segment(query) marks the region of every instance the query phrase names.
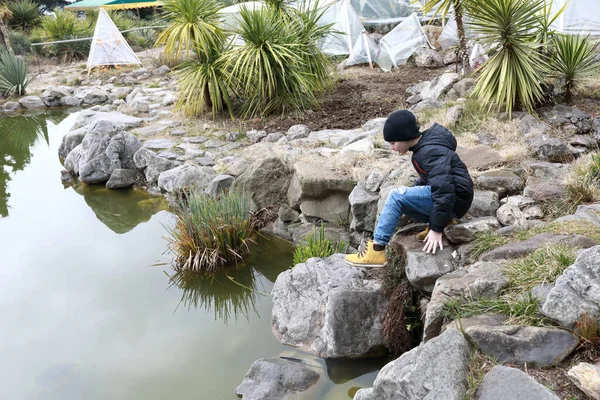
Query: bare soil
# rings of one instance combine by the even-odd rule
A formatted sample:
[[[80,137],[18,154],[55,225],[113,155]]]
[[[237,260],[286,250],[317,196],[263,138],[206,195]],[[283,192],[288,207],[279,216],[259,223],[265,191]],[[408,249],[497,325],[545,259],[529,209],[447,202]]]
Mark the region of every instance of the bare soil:
[[[250,121],[251,128],[265,130],[270,132],[287,130],[291,126],[297,124],[307,125],[311,130],[334,129],[352,129],[360,127],[367,121],[374,118],[385,117],[395,110],[405,107],[405,92],[408,87],[422,81],[430,80],[443,73],[443,69],[426,69],[404,64],[401,68],[388,73],[382,71],[377,68],[372,70],[367,66],[349,68],[339,73],[338,80],[333,89],[324,100],[320,108],[295,115],[276,116],[263,119],[258,118]]]

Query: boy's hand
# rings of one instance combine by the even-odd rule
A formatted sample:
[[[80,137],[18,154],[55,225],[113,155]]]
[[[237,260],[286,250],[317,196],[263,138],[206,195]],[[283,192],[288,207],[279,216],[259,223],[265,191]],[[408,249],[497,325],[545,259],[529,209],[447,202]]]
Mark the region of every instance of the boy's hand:
[[[431,250],[434,255],[439,244],[440,250],[443,250],[442,236],[442,232],[435,232],[430,230],[428,234],[424,240],[425,245],[423,251],[430,253]]]

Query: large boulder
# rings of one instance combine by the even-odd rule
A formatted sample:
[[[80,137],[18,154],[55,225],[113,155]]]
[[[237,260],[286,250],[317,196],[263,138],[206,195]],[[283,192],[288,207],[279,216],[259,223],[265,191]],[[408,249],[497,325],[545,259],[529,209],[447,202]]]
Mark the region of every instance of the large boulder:
[[[435,78],[431,81],[422,82],[407,89],[406,93],[408,97],[414,95],[419,95],[422,100],[437,100],[448,92],[461,78],[459,74],[455,73],[446,73]]]
[[[387,306],[380,281],[366,276],[363,269],[351,267],[345,264],[342,253],[324,259],[312,258],[280,274],[275,283],[272,290],[273,301],[272,324],[275,334],[282,343],[300,348],[321,357],[330,358],[350,357],[354,358],[365,357],[385,352],[382,329],[382,319]]]
[[[550,291],[541,311],[547,316],[565,327],[572,328],[584,315],[595,320],[600,319],[600,246],[594,246],[580,254],[573,265],[566,269],[562,275],[557,279],[554,288]]]
[[[112,173],[109,179],[106,184],[106,188],[113,189],[126,188],[131,186],[135,184],[140,176],[138,169],[115,169]]]
[[[478,390],[476,397],[477,400],[505,400],[509,399],[546,400],[561,400],[558,396],[544,386],[535,381],[532,377],[517,369],[503,366],[496,366],[489,372],[485,376]]]
[[[495,217],[483,217],[456,224],[447,226],[444,232],[449,241],[455,244],[460,244],[470,242],[474,239],[476,234],[482,232],[486,232],[499,229],[501,225]]]
[[[420,67],[429,68],[439,68],[444,66],[444,62],[442,56],[437,52],[427,47],[420,47],[415,50],[414,59],[416,66]]]
[[[95,88],[87,92],[83,98],[83,104],[94,105],[103,104],[107,101],[110,94],[104,90]]]
[[[538,158],[545,161],[554,162],[568,162],[573,160],[573,156],[568,146],[560,140],[546,135],[538,135],[527,139],[527,144],[531,152]]]
[[[593,127],[593,121],[590,115],[576,108],[563,105],[557,105],[551,108],[542,108],[539,113],[540,117],[554,127],[563,129],[569,133],[578,134],[585,134],[590,132]]]
[[[234,181],[234,177],[225,174],[221,174],[214,177],[208,185],[205,190],[205,194],[211,195],[215,196],[229,189]]]
[[[237,190],[242,191],[247,195],[251,202],[252,211],[267,207],[284,203],[290,182],[291,171],[283,162],[279,157],[269,157],[256,161],[239,176],[234,181],[232,185],[232,190]]]
[[[494,191],[501,197],[512,194],[518,193],[523,187],[523,182],[522,178],[510,171],[506,170],[497,170],[495,171],[488,171],[481,174],[476,180],[479,187],[488,190]]]
[[[66,159],[70,152],[83,141],[83,139],[87,132],[87,128],[79,128],[68,132],[63,136],[61,144],[58,151],[60,159]]]
[[[483,297],[490,298],[497,297],[500,291],[508,285],[508,280],[501,272],[501,265],[496,263],[482,262],[478,262],[467,267],[453,272],[443,276],[437,280],[426,313],[424,325],[424,340],[429,340],[437,336],[441,331],[444,320],[444,307],[450,300],[455,299],[467,298],[475,300]]]
[[[78,116],[72,129],[80,128],[84,126],[89,125],[98,120],[109,120],[122,129],[127,129],[139,127],[143,122],[143,119],[131,116],[118,112],[104,112],[89,110],[83,110]]]
[[[179,162],[158,156],[156,153],[149,149],[142,147],[134,154],[134,161],[137,168],[143,171],[145,177],[148,184],[155,185],[159,177],[162,172],[172,169],[181,164]]]
[[[192,164],[185,164],[163,172],[158,176],[158,186],[160,189],[170,193],[174,193],[183,189],[196,189],[203,192],[217,174],[215,170],[211,167],[205,167]]]
[[[523,135],[524,137],[528,138],[546,134],[551,130],[551,127],[547,124],[539,120],[528,113],[524,113],[519,122],[519,130]]]
[[[466,327],[465,333],[479,348],[484,353],[501,363],[525,364],[540,368],[557,364],[562,361],[575,350],[579,343],[579,339],[573,334],[565,330],[554,328],[526,326],[481,326]]]
[[[474,88],[477,82],[475,78],[464,78],[456,83],[448,92],[446,96],[446,100],[456,100],[460,98],[466,98],[470,95]],[[456,62],[455,54],[452,51],[450,59],[452,60],[452,63]]]
[[[487,252],[479,258],[483,261],[489,261],[520,258],[525,257],[537,249],[545,245],[554,244],[563,244],[581,248],[588,248],[597,245],[596,241],[581,235],[560,235],[549,233],[543,233],[526,240],[509,243]]]
[[[135,169],[135,164],[133,158],[134,153],[141,147],[141,143],[138,138],[128,133],[123,132],[120,128],[111,121],[105,120],[98,120],[91,125],[81,143],[77,170],[69,163],[65,162],[65,167],[74,173],[79,175],[80,180],[85,183],[103,183],[107,181],[115,169]]]
[[[303,392],[312,386],[319,378],[319,374],[308,367],[303,362],[290,359],[278,358],[262,358],[253,363],[241,384],[236,388],[235,393],[240,396],[245,400],[277,400],[284,399],[289,394]]]
[[[435,254],[430,254],[420,250],[407,252],[406,275],[411,284],[419,289],[431,292],[438,278],[454,270],[456,268],[453,256],[453,248],[446,247],[442,250],[437,250]]]
[[[500,206],[497,193],[493,191],[489,191],[475,190],[474,195],[473,201],[468,213],[469,216],[477,218],[479,217],[494,216],[496,215],[496,211]]]
[[[470,148],[461,148],[457,149],[457,153],[468,168],[473,169],[485,170],[493,166],[497,166],[502,164],[505,162],[505,158],[496,150],[488,146],[481,145]]]
[[[350,207],[350,213],[351,219],[350,224],[350,228],[357,231],[365,231],[372,232],[375,230],[375,226],[377,214],[377,204],[379,200],[379,195],[366,189],[363,184],[359,184],[354,188],[349,197]]]
[[[529,197],[537,201],[541,202],[553,200],[561,200],[566,198],[568,194],[567,187],[565,183],[555,180],[531,177],[527,181],[527,185],[523,192],[524,196]]]
[[[469,345],[461,333],[456,330],[448,330],[444,334],[405,353],[400,357],[383,367],[378,374],[371,388],[358,390],[353,400],[383,400],[414,399],[449,400],[462,400],[466,393],[467,385],[468,360],[470,355]]]
[[[18,101],[24,108],[29,109],[33,109],[46,108],[45,104],[40,97],[32,95],[28,96],[21,97]]]
[[[596,400],[600,399],[600,364],[594,365],[588,363],[582,362],[570,369],[567,374],[568,376],[575,385],[592,399]]]
[[[45,105],[49,107],[56,107],[61,105],[61,99],[70,95],[69,91],[65,88],[58,87],[54,86],[50,86],[42,93],[41,98]]]

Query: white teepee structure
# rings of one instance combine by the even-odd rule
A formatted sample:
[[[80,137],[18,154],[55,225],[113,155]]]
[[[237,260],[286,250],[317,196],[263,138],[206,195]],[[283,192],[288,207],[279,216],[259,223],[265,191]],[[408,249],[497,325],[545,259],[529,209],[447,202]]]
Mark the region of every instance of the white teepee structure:
[[[108,14],[104,9],[100,8],[95,30],[87,63],[88,73],[96,66],[138,64],[142,64]]]

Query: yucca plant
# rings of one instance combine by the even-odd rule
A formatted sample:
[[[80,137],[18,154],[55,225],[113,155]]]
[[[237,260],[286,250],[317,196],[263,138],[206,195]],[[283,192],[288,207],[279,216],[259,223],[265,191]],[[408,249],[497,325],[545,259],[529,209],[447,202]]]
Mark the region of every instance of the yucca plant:
[[[27,76],[27,63],[23,60],[3,50],[0,54],[0,93],[5,96],[15,95],[20,96],[24,95],[30,80]]]
[[[473,7],[473,20],[472,25],[475,33],[479,35],[482,42],[489,47],[490,58],[483,64],[481,74],[478,78],[474,93],[479,99],[489,104],[490,108],[494,106],[500,107],[504,106],[507,112],[511,113],[517,105],[532,112],[535,105],[543,96],[542,83],[548,70],[547,62],[543,59],[538,51],[540,45],[535,40],[539,25],[538,15],[544,7],[544,0],[487,0],[478,3],[478,7]]]
[[[163,14],[168,26],[160,34],[156,42],[156,46],[165,45],[164,55],[168,58],[177,59],[181,57],[190,58],[195,57],[201,62],[212,57],[216,49],[221,49],[225,40],[225,36],[219,25],[219,3],[215,0],[166,0],[163,4]]]
[[[338,242],[334,242],[326,238],[325,227],[322,225],[318,230],[315,228],[314,232],[306,237],[306,243],[295,248],[293,256],[293,261],[294,265],[302,263],[313,257],[325,258],[337,253],[344,253],[347,245],[342,241]]]
[[[31,32],[31,30],[40,24],[40,5],[31,0],[15,0],[8,3],[8,7],[12,14],[9,24],[13,29],[17,29],[27,33]]]
[[[549,46],[555,33],[553,26],[556,21],[565,10],[570,3],[570,1],[566,1],[565,4],[552,15],[553,1],[551,0],[543,0],[543,7],[538,14],[538,18],[539,26],[536,41],[544,46],[546,50]]]
[[[188,191],[179,197],[174,211],[176,222],[174,227],[165,227],[171,237],[167,237],[169,248],[175,255],[175,269],[214,273],[229,263],[240,261],[244,255],[249,251],[248,244],[253,232],[254,225],[249,213],[249,202],[245,195],[229,192],[216,198],[202,195],[192,191]]]
[[[87,21],[79,19],[74,12],[57,10],[55,16],[43,16],[41,19],[41,30],[44,41],[57,41],[89,37],[92,36],[93,28]],[[49,49],[49,53],[60,57],[65,61],[69,61],[75,59],[83,59],[89,52],[91,41],[79,41],[77,42],[60,43],[52,45]]]
[[[31,43],[28,37],[23,32],[17,31],[10,31],[9,34],[10,41],[14,51],[15,55],[23,55],[31,51]]]
[[[554,37],[553,43],[554,47],[553,56],[551,60],[552,75],[558,79],[564,91],[564,98],[567,103],[571,102],[572,95],[574,90],[581,86],[585,78],[595,75],[600,71],[600,62],[596,58],[598,54],[595,43],[591,41],[589,36],[567,35],[559,34]]]
[[[325,70],[324,59],[312,43],[307,43],[311,36],[299,18],[284,17],[270,9],[252,10],[241,7],[239,27],[236,32],[243,41],[243,45],[231,48],[223,57],[230,74],[229,82],[243,102],[241,114],[245,117],[270,114],[277,112],[291,112],[308,108],[318,104],[317,97],[323,90],[330,78],[321,72],[319,77],[313,73],[317,70]]]

